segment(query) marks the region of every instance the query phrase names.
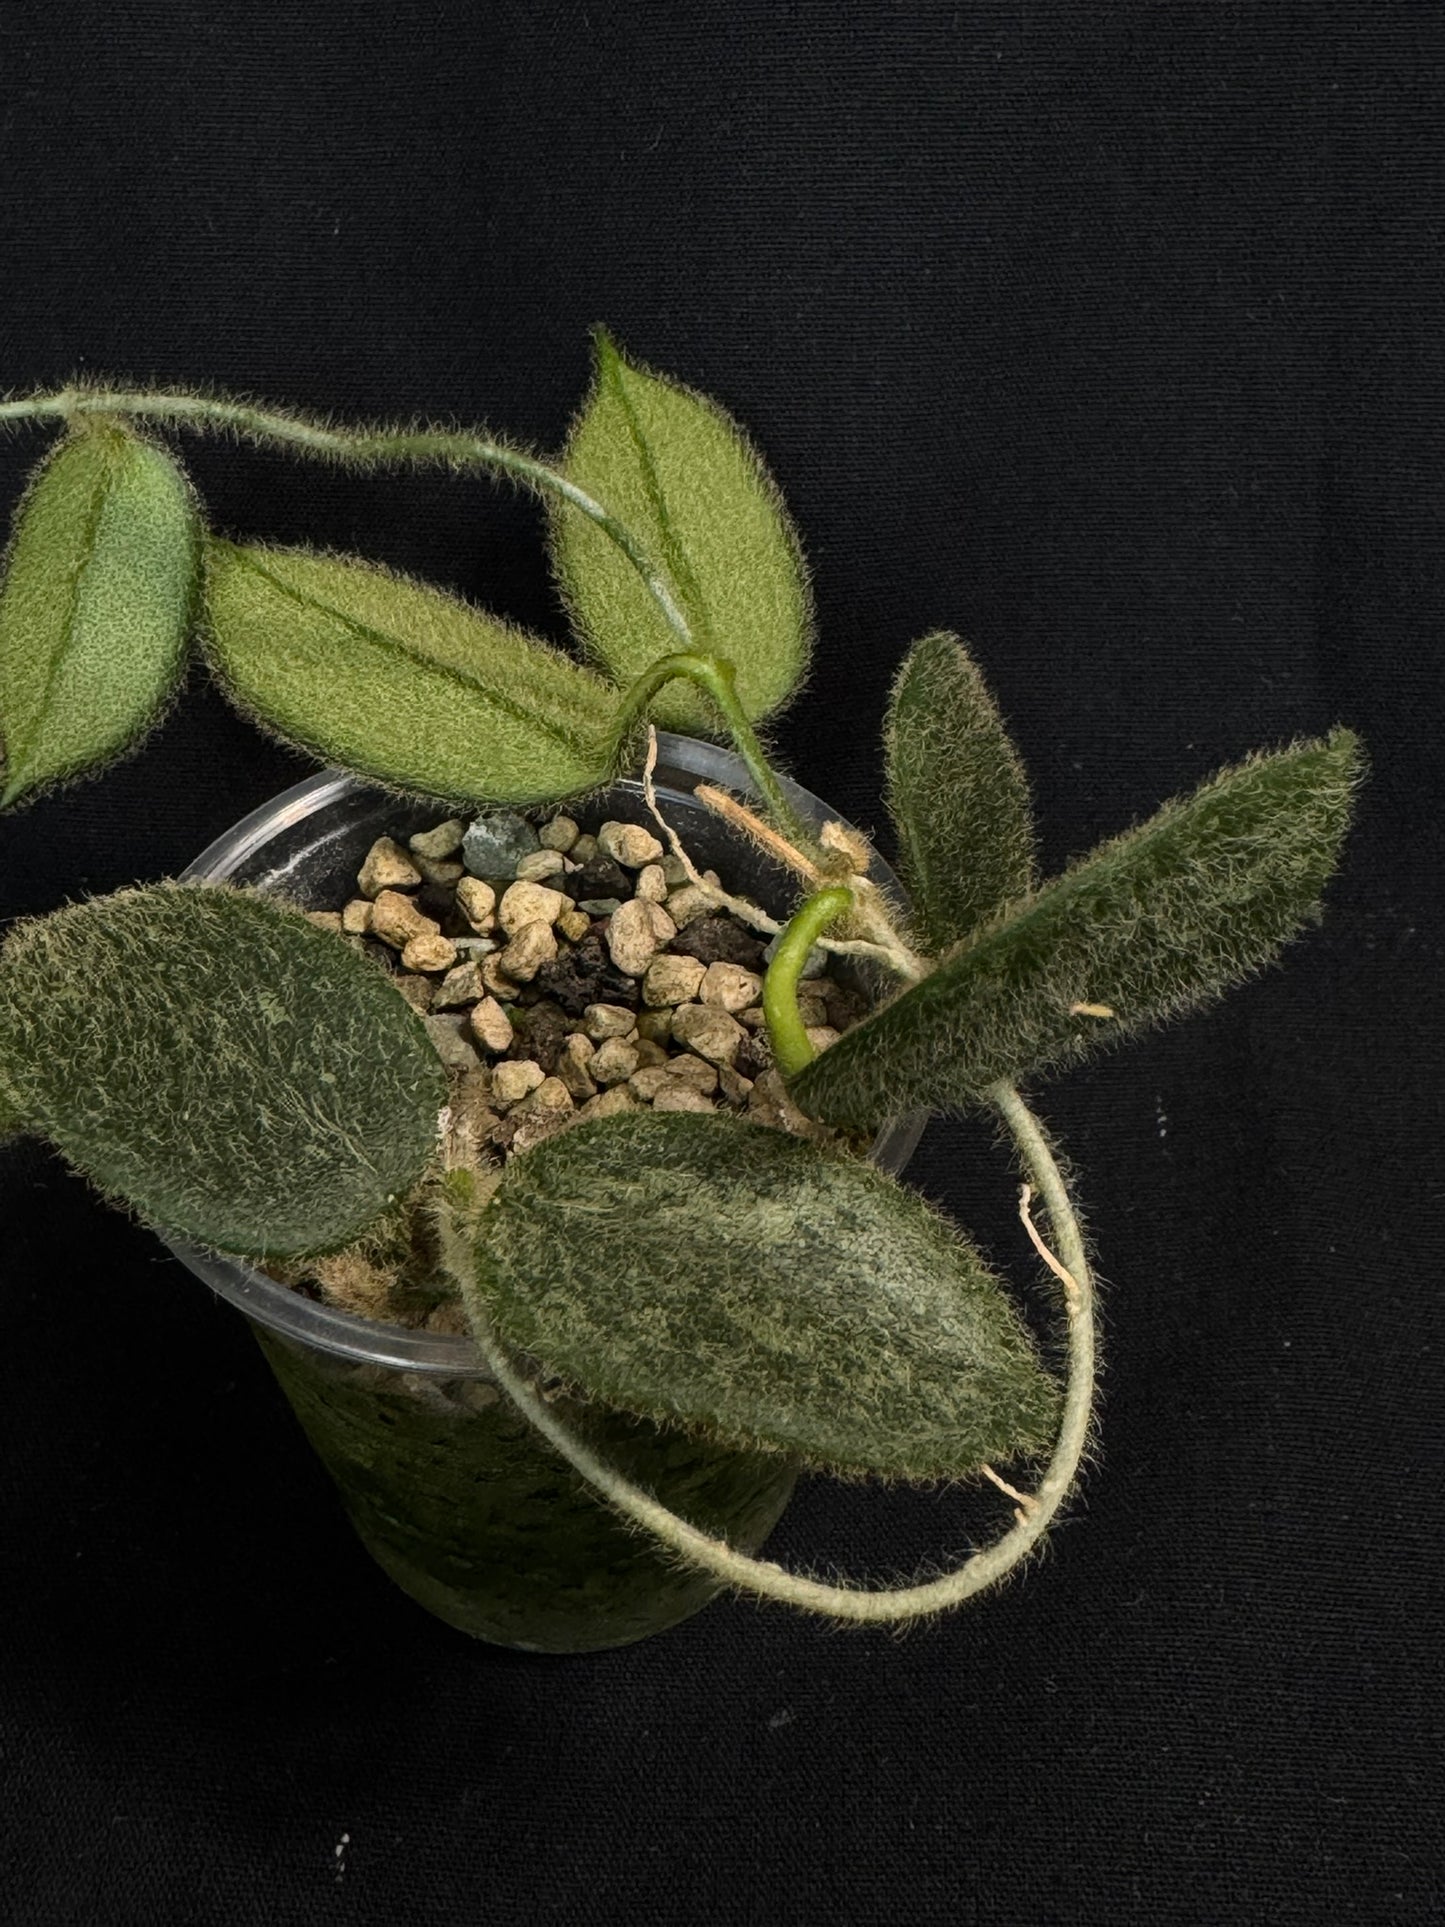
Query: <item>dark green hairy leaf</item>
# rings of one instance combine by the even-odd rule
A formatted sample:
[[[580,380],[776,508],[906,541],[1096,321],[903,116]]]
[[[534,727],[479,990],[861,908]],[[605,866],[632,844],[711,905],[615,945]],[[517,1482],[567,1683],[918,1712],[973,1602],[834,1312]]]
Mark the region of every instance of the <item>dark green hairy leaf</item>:
[[[314,754],[404,790],[461,801],[524,803],[553,800],[598,786],[612,774],[611,727],[619,699],[607,682],[544,642],[433,588],[350,558],[211,541],[207,551],[208,649],[237,703],[263,724]]]
[[[868,1165],[730,1117],[678,1113],[621,1115],[574,1128],[513,1161],[477,1229],[477,1282],[489,1319],[504,1339],[603,1401],[652,1419],[693,1425],[732,1443],[778,1447],[823,1468],[923,1479],[963,1474],[983,1461],[1043,1447],[1051,1436],[1057,1396],[1003,1290],[974,1249],[923,1201]]]
[[[1317,910],[1321,891],[1336,864],[1362,762],[1357,738],[1341,729],[1326,739],[1253,759],[1215,776],[1192,796],[1168,804],[1146,824],[1104,845],[941,960],[932,974],[848,1032],[793,1080],[793,1096],[811,1116],[860,1127],[913,1107],[956,1108],[979,1102],[997,1080],[1023,1078],[1068,1063],[1147,1026],[1211,1001],[1267,963]],[[1107,1008],[1109,1017],[1076,1010],[1078,1004]]]
[[[24,1130],[24,1120],[13,1096],[7,1089],[3,1080],[3,1073],[0,1073],[0,1142]]]
[[[163,452],[106,420],[83,424],[57,448],[38,473],[19,512],[0,603],[0,721],[5,757],[0,806],[7,806],[45,786],[99,766],[135,742],[153,722],[180,679],[196,578],[198,530],[194,508],[184,476]]]
[[[0,953],[0,1058],[22,1114],[106,1193],[128,1204],[151,1223],[220,1250],[275,1257],[338,1248],[356,1236],[416,1181],[432,1150],[446,1079],[422,1024],[376,968],[295,911],[233,889],[164,884],[95,899],[15,927]]]
[[[628,528],[667,579],[691,627],[696,649],[733,661],[741,705],[752,720],[777,709],[796,689],[807,663],[811,609],[799,546],[777,490],[744,431],[712,401],[624,359],[606,335],[599,332],[595,387],[567,442],[563,465],[568,476]],[[569,609],[590,653],[623,688],[680,644],[636,571],[603,531],[580,512],[563,504],[552,509],[553,563]],[[717,712],[697,688],[674,680],[649,706],[654,720],[668,728],[714,735],[722,728]]]
[[[1027,894],[1033,886],[1033,838],[1025,773],[977,669],[957,637],[939,632],[921,639],[909,652],[893,688],[885,730],[888,805],[898,836],[901,863],[920,933],[934,955],[960,941],[1009,902]]]

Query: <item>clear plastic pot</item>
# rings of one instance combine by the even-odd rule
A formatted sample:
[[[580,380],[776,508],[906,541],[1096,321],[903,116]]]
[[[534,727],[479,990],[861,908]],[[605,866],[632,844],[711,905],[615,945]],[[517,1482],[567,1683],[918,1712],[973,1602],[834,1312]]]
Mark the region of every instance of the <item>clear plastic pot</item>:
[[[246,1265],[168,1241],[183,1263],[244,1313],[367,1549],[392,1579],[425,1608],[469,1635],[526,1651],[579,1652],[626,1644],[676,1623],[703,1607],[718,1589],[709,1578],[676,1571],[618,1521],[508,1404],[467,1338],[376,1323],[315,1302]],[[186,877],[253,885],[311,908],[336,908],[352,894],[359,863],[376,837],[428,828],[442,814],[437,805],[402,800],[327,771],[280,795],[207,848],[187,869]],[[569,1421],[625,1473],[688,1518],[751,1553],[761,1546],[787,1504],[796,1477],[792,1463],[778,1455],[730,1452],[600,1407],[569,1404]],[[780,912],[791,900],[786,874],[691,795],[701,781],[748,793],[746,770],[732,753],[691,739],[661,735],[655,779],[660,806],[700,868],[714,867],[729,886]],[[639,781],[626,779],[575,812],[587,827],[610,818],[651,824]],[[922,1133],[922,1116],[894,1122],[880,1134],[871,1154],[887,1170],[901,1172]],[[794,806],[815,822],[836,814],[810,793],[789,785]],[[897,882],[880,862],[874,878],[898,893]]]

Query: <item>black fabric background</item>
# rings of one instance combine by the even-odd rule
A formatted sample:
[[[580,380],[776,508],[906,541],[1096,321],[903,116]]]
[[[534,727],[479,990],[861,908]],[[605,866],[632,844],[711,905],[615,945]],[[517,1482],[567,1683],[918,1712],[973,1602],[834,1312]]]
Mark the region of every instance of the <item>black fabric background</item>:
[[[818,671],[778,733],[792,772],[861,823],[880,825],[877,719],[907,642],[941,624],[973,640],[1033,772],[1046,856],[1055,865],[1246,751],[1346,720],[1367,736],[1374,771],[1325,924],[1226,1006],[1043,1090],[1040,1105],[1076,1159],[1108,1290],[1101,1459],[1048,1556],[1000,1596],[910,1637],[834,1634],[778,1610],[724,1603],[654,1643],[595,1658],[547,1662],[474,1646],[411,1608],[359,1553],[241,1321],[33,1147],[1,1153],[4,1342],[0,1346],[0,1916],[19,1927],[99,1923],[899,1923],[1430,1922],[1441,1912],[1441,1006],[1442,93],[1445,27],[1434,5],[763,4],[221,7],[10,3],[0,21],[0,383],[19,392],[81,373],[222,386],[346,416],[450,416],[555,447],[587,381],[587,325],[604,319],[634,353],[716,395],[754,429],[795,512],[816,575]],[[176,869],[215,833],[309,767],[235,719],[200,677],[143,755],[0,826],[0,909],[8,917]],[[479,480],[364,479],[192,441],[191,470],[219,528],[377,555],[557,632],[534,508]],[[778,1556],[881,1574],[960,1550],[961,1501],[814,1488],[789,1514]],[[1026,1278],[1007,1171],[964,1131],[935,1125],[913,1173]],[[33,429],[0,444],[7,504],[44,442]]]

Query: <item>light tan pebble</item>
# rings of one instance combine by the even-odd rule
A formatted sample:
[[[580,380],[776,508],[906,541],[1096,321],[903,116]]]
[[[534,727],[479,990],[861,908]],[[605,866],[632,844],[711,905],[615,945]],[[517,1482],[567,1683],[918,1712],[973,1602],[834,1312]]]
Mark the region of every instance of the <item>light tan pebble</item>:
[[[508,1059],[496,1064],[492,1070],[492,1096],[494,1105],[508,1108],[516,1104],[540,1087],[546,1079],[546,1075],[535,1061],[529,1059],[515,1060]]]
[[[839,1041],[840,1033],[829,1025],[807,1025],[806,1034],[809,1042],[816,1053],[821,1053]]]
[[[666,909],[680,930],[707,913],[714,907],[713,900],[703,890],[692,884],[688,884],[670,892],[666,900]]]
[[[639,1038],[650,1043],[665,1045],[670,1043],[672,1035],[672,1011],[670,1007],[657,1010],[642,1010],[634,1014],[633,1021]]]
[[[596,1094],[597,1086],[589,1072],[589,1067],[594,1055],[594,1045],[581,1033],[572,1033],[565,1039],[557,1060],[557,1073],[575,1101],[582,1102]]]
[[[540,843],[543,849],[565,853],[570,852],[578,839],[579,826],[572,818],[560,814],[542,826],[538,833]]]
[[[623,868],[638,869],[657,861],[662,856],[662,843],[642,825],[618,821],[604,822],[597,833],[597,845],[600,850]]]
[[[342,934],[345,928],[342,913],[327,911],[311,911],[305,913],[308,921],[317,927],[335,934]]]
[[[502,971],[516,983],[530,983],[543,964],[557,957],[557,939],[549,921],[539,921],[524,924],[501,953],[498,960]]]
[[[820,1139],[830,1135],[826,1128],[806,1116],[789,1097],[781,1075],[774,1066],[760,1074],[748,1096],[748,1113],[759,1123],[805,1138]]]
[[[410,851],[430,861],[440,861],[452,858],[461,848],[467,825],[463,819],[449,819],[430,830],[413,834],[408,840]]]
[[[397,974],[389,980],[406,1001],[421,1014],[425,1015],[431,1007],[433,986],[429,979],[421,975]]]
[[[614,1115],[637,1108],[636,1100],[625,1086],[619,1085],[603,1091],[583,1105],[579,1112],[579,1119],[586,1120]]]
[[[591,920],[586,913],[575,909],[563,910],[556,920],[556,927],[561,936],[574,943],[580,942],[587,934],[591,926]]]
[[[510,1018],[495,997],[487,996],[471,1010],[469,1022],[472,1032],[480,1044],[493,1054],[499,1054],[511,1048],[514,1034]]]
[[[577,839],[568,853],[569,860],[580,868],[597,854],[597,838],[589,833],[582,833]]]
[[[626,1037],[636,1024],[635,1014],[626,1007],[605,1003],[587,1005],[583,1015],[583,1031],[595,1043],[614,1037]]]
[[[588,1065],[589,1074],[597,1083],[608,1086],[624,1082],[638,1070],[641,1061],[637,1049],[615,1036],[607,1039],[597,1048]]]
[[[668,890],[663,870],[660,864],[648,864],[638,872],[633,891],[634,896],[650,902],[664,903],[668,894]]]
[[[527,1109],[517,1117],[515,1130],[511,1135],[509,1151],[512,1156],[522,1156],[540,1143],[566,1129],[575,1119],[575,1112],[569,1111],[565,1113],[546,1110]]]
[[[734,1013],[735,1019],[751,1031],[762,1031],[766,1026],[766,1014],[761,1005],[759,1004]]]
[[[374,900],[384,891],[419,887],[422,880],[421,874],[404,848],[391,837],[382,837],[371,846],[357,876],[357,888],[363,896]]]
[[[637,1055],[639,1068],[653,1065],[664,1064],[669,1060],[670,1053],[663,1045],[648,1038],[639,1036],[634,1040],[629,1040]]]
[[[670,1058],[665,1067],[668,1077],[676,1083],[709,1095],[717,1090],[719,1081],[718,1068],[689,1052]]]
[[[623,903],[608,922],[606,940],[609,953],[615,966],[629,976],[641,977],[657,952],[675,933],[675,926],[659,906],[635,898]],[[667,923],[667,929],[664,935],[657,924],[660,917]]]
[[[462,864],[449,860],[433,860],[417,855],[413,859],[425,882],[447,887],[455,886],[465,873]]]
[[[760,1002],[763,981],[759,975],[739,965],[718,961],[707,967],[698,996],[702,1003],[734,1014]]]
[[[457,950],[450,940],[439,934],[424,933],[409,940],[402,950],[401,959],[405,970],[435,974],[449,971],[457,960]]]
[[[745,1034],[740,1025],[726,1012],[696,1003],[679,1006],[673,1015],[672,1031],[674,1038],[713,1064],[732,1063]]]
[[[561,874],[565,866],[561,851],[543,848],[519,860],[516,866],[517,881],[540,882],[547,878]]]
[[[504,893],[497,910],[497,918],[506,934],[513,937],[525,926],[539,922],[550,926],[563,911],[571,908],[570,900],[561,892],[533,882],[514,882]]]
[[[451,1014],[425,1017],[426,1029],[439,1056],[450,1070],[469,1071],[478,1067],[480,1060],[467,1028],[467,1019]]]
[[[358,897],[347,903],[341,914],[343,930],[348,934],[363,935],[370,932],[373,906],[369,899]]]
[[[670,1082],[665,1066],[656,1065],[638,1069],[626,1082],[626,1088],[639,1100],[650,1103],[662,1089],[669,1087]]]
[[[689,881],[687,869],[682,860],[674,853],[669,852],[662,859],[662,866],[665,880],[670,891],[680,887]]]
[[[485,934],[495,927],[496,892],[491,885],[480,879],[463,875],[456,888],[456,903],[470,926],[480,934]]]
[[[658,1112],[711,1112],[716,1108],[709,1097],[689,1086],[673,1083],[658,1092],[653,1101],[653,1109]]]
[[[491,996],[502,1001],[513,1001],[519,996],[519,987],[500,969],[500,954],[484,957],[481,966],[483,983]]]
[[[744,1104],[753,1087],[753,1082],[725,1063],[718,1068],[719,1089],[723,1097],[731,1104],[740,1106]]]
[[[653,1009],[685,1003],[696,998],[705,975],[705,966],[698,960],[682,956],[660,955],[650,963],[643,978],[642,993],[644,1004]]]
[[[572,1096],[563,1080],[557,1074],[546,1077],[521,1101],[528,1112],[570,1113],[575,1108]]]
[[[480,965],[475,959],[467,959],[456,964],[447,974],[433,995],[433,1008],[439,1010],[453,1009],[476,1003],[487,995],[482,979]]]
[[[441,934],[438,923],[421,913],[411,898],[391,890],[384,890],[375,899],[372,911],[371,934],[399,951],[415,937]]]

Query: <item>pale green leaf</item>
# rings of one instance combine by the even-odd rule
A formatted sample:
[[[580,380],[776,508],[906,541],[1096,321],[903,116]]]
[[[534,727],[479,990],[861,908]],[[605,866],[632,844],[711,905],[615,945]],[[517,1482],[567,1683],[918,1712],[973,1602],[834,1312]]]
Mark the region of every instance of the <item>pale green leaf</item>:
[[[776,487],[744,431],[711,400],[623,358],[606,334],[598,331],[595,387],[571,434],[564,456],[565,473],[629,530],[667,579],[690,625],[696,650],[733,661],[742,708],[755,721],[791,697],[806,669],[811,629],[810,599],[799,545]],[[552,504],[552,553],[562,593],[588,651],[623,688],[680,643],[639,575],[607,535],[577,509]],[[696,687],[675,680],[658,693],[648,712],[662,727],[716,736],[722,727],[717,711]]]
[[[198,527],[186,479],[166,454],[107,420],[84,423],[55,450],[38,473],[19,511],[0,602],[0,726],[6,754],[0,808],[51,784],[98,767],[132,745],[154,721],[180,680],[196,579]]]
[[[0,954],[0,1054],[21,1112],[102,1190],[162,1228],[221,1250],[276,1257],[337,1248],[351,1241],[415,1182],[432,1152],[446,1077],[420,1020],[370,962],[295,911],[253,894],[212,886],[161,884],[84,902],[15,927]]]
[[[207,547],[207,649],[235,701],[264,725],[314,754],[393,787],[461,802],[522,804],[555,800],[601,785],[612,773],[612,725],[619,699],[606,681],[537,638],[430,586],[391,574],[379,566],[346,557],[211,541]]]
[[[1056,1417],[1056,1387],[1040,1368],[1027,1332],[979,1254],[924,1201],[865,1163],[724,1115],[639,1113],[579,1125],[512,1161],[477,1227],[477,1283],[487,1317],[504,1340],[596,1398],[653,1420],[678,1422],[740,1446],[768,1445],[829,1469],[922,1479],[961,1475],[983,1462],[1046,1446]]]
[[[898,835],[900,860],[918,931],[933,955],[951,947],[1010,902],[1029,893],[1034,883],[1032,826],[1025,773],[976,666],[956,636],[936,632],[913,645],[894,684],[885,730],[888,806]]]
[[[1336,729],[1326,741],[1307,742],[1219,773],[1191,796],[1170,803],[1142,826],[1104,845],[941,960],[932,973],[846,1033],[793,1080],[792,1095],[811,1116],[861,1127],[915,1108],[951,1109],[978,1103],[996,1081],[1023,1079],[1072,1062],[1162,1020],[1208,1003],[1267,963],[1318,910],[1320,894],[1336,864],[1361,766],[1360,746],[1351,732]]]

